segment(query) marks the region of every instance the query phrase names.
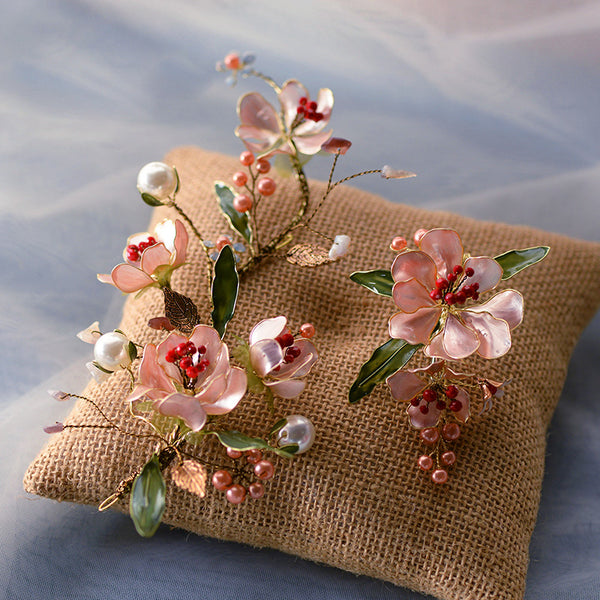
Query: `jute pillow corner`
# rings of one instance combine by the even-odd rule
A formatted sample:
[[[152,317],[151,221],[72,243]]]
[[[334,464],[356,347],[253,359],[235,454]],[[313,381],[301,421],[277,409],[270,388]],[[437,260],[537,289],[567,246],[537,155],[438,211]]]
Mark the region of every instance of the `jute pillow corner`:
[[[231,331],[246,332],[262,318],[284,314],[297,325],[309,319],[316,325],[320,360],[304,394],[295,400],[278,400],[277,410],[283,414],[306,413],[317,427],[317,441],[309,453],[280,467],[263,501],[230,507],[214,490],[201,499],[169,486],[165,522],[200,534],[273,548],[361,574],[366,574],[447,600],[521,598],[524,590],[529,542],[536,518],[543,475],[546,431],[561,391],[573,345],[600,303],[600,246],[528,228],[481,222],[455,215],[391,204],[368,193],[346,187],[338,189],[315,221],[315,227],[330,234],[345,233],[353,238],[352,254],[345,260],[319,269],[300,269],[280,260],[267,261],[244,279]],[[513,378],[504,398],[489,412],[467,427],[457,446],[459,457],[448,485],[437,488],[414,468],[420,446],[406,419],[405,407],[393,401],[383,385],[356,407],[348,403],[347,392],[360,367],[374,349],[387,339],[387,320],[395,308],[389,300],[369,293],[347,279],[352,271],[389,267],[392,256],[385,243],[398,234],[409,236],[417,229],[444,226],[458,230],[468,250],[492,257],[512,248],[551,245],[548,259],[516,277],[513,285],[526,297],[525,322],[513,332],[513,348],[510,355],[483,365],[486,375]],[[153,453],[150,445],[139,439],[121,446],[114,443],[114,432],[71,429],[53,437],[27,471],[24,483],[26,491],[60,500],[98,504]],[[237,168],[235,159],[189,147],[175,150],[165,160],[177,167],[183,184],[178,199],[209,240],[228,232],[213,197],[214,180],[226,180]],[[152,291],[139,300],[128,299],[120,328],[136,340],[151,341],[146,320],[162,313],[162,297]],[[91,383],[86,391],[112,419],[129,425],[123,402],[128,384],[126,376],[117,376],[101,386]],[[264,228],[276,228],[296,201],[296,183],[291,179],[278,181],[278,194],[264,214]],[[227,418],[232,427],[259,432],[271,418],[266,406],[246,403]],[[173,286],[198,302],[207,301],[202,268],[177,271]],[[69,423],[91,422],[96,416],[86,403],[78,403],[69,418]],[[191,243],[189,261],[200,265],[203,257],[197,244]],[[321,197],[325,183],[311,182],[312,195]],[[153,222],[172,214],[157,208]],[[577,285],[578,294],[555,294]],[[127,511],[126,501],[116,507]]]

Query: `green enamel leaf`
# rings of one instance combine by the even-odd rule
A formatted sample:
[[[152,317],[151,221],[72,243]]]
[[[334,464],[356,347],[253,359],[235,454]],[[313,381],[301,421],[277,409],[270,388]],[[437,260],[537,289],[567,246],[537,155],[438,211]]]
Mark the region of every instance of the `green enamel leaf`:
[[[172,167],[175,175],[176,177],[176,185],[175,189],[173,193],[175,195],[179,192],[180,188],[180,178],[177,169],[174,167]]]
[[[132,361],[136,359],[138,355],[137,348],[133,342],[129,341],[128,345],[127,346],[127,352],[130,359]]]
[[[292,445],[283,446],[279,448],[271,448],[276,454],[284,458],[293,458],[298,451],[299,450],[299,446],[295,444],[290,444]]]
[[[165,483],[162,475],[157,455],[153,455],[133,482],[130,499],[130,515],[139,534],[144,537],[151,537],[156,531],[161,521],[165,506]]]
[[[276,433],[283,427],[285,426],[287,422],[287,418],[283,418],[279,420],[272,426],[272,427],[269,433],[269,437],[273,436]]]
[[[394,283],[391,272],[387,270],[374,270],[370,271],[361,271],[355,272],[350,275],[350,279],[377,294],[388,297],[392,297],[392,290]]]
[[[215,190],[220,208],[231,227],[236,231],[249,243],[251,243],[252,237],[252,231],[250,227],[248,215],[245,213],[239,213],[233,206],[233,201],[236,195],[233,189],[222,182],[217,181],[215,184]]]
[[[146,193],[141,193],[142,200],[148,205],[153,207],[162,206],[163,202],[159,200],[150,194]]]
[[[233,251],[230,245],[226,245],[220,252],[215,264],[214,271],[214,277],[212,285],[212,294],[213,310],[211,314],[213,325],[221,337],[223,337],[228,323],[233,316],[237,299],[239,278],[237,273]]]
[[[494,258],[501,266],[503,270],[502,280],[506,280],[510,278],[525,269],[543,260],[549,252],[550,248],[546,246],[540,246],[518,250],[512,250]]]
[[[401,339],[391,339],[375,350],[369,360],[362,366],[358,376],[351,388],[349,394],[349,401],[354,404],[372,392],[376,385],[386,380],[386,378],[405,366],[421,345],[412,345]]]
[[[263,439],[251,437],[234,430],[226,431],[210,432],[218,438],[222,445],[240,451],[244,451],[254,449],[266,449],[270,447]]]

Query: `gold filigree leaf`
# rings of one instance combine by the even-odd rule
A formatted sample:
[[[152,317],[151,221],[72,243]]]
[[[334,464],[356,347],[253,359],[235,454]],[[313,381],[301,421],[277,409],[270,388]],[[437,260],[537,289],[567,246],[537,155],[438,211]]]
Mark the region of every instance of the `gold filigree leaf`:
[[[172,471],[171,476],[173,482],[180,488],[195,494],[202,498],[206,495],[207,473],[205,467],[197,462],[192,460],[185,460],[176,468]]]
[[[286,254],[286,260],[292,264],[305,267],[314,267],[332,262],[329,256],[329,251],[321,247],[310,244],[299,244],[292,247]]]

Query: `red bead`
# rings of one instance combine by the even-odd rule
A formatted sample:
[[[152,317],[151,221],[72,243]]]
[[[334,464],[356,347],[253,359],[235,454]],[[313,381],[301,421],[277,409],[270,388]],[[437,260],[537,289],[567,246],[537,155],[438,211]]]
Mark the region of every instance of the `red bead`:
[[[414,397],[416,398],[411,399],[410,404],[415,407],[419,406],[420,402],[420,400],[418,397]]]
[[[478,291],[480,286],[478,282],[474,282],[471,286],[471,287],[475,292]]]
[[[153,236],[149,236],[147,240],[148,244],[150,245],[154,245],[158,242],[156,240]]]
[[[436,290],[432,290],[429,295],[432,300],[440,300],[442,296],[442,292],[438,289],[434,289]]]
[[[233,70],[240,68],[240,56],[236,53],[231,53],[226,55],[224,59],[224,63],[227,68]]]
[[[435,401],[437,398],[437,394],[434,390],[430,389],[426,389],[423,393],[423,399],[427,402],[429,403]]]
[[[239,194],[234,197],[233,204],[234,209],[238,212],[242,213],[246,213],[252,208],[253,204],[252,198],[246,194]]]
[[[275,338],[282,348],[285,348],[293,345],[294,341],[294,337],[291,333],[287,332],[286,332]]]
[[[246,490],[241,484],[235,484],[227,489],[226,494],[226,498],[230,503],[235,504],[239,504],[243,502],[246,496]]]
[[[438,400],[436,404],[436,408],[439,410],[445,410],[446,408],[446,403],[442,400]]]
[[[301,354],[302,353],[301,349],[297,346],[290,346],[286,351],[286,355],[288,355],[295,359],[296,358],[298,358]]]
[[[420,431],[420,437],[423,442],[428,445],[433,445],[437,443],[439,439],[439,432],[437,428],[427,428]]]
[[[241,171],[239,171],[234,173],[232,178],[235,185],[239,187],[243,186],[247,183],[248,177],[246,173]]]
[[[263,484],[259,482],[253,482],[248,488],[248,493],[252,499],[258,499],[262,497],[265,493],[265,489]]]
[[[463,271],[463,267],[460,265],[455,265],[453,269],[453,273],[456,275],[458,275],[462,273]]]
[[[263,158],[257,160],[256,167],[256,169],[259,173],[264,174],[268,173],[270,171],[271,167],[269,161]]]
[[[255,464],[262,460],[262,453],[260,450],[256,449],[252,449],[247,451],[246,452],[247,461],[252,464]]]
[[[474,269],[470,267],[469,267],[465,269],[465,275],[468,277],[472,277],[474,274]]]
[[[242,165],[246,166],[250,166],[254,161],[254,156],[252,152],[248,151],[243,151],[240,155],[239,159]]]
[[[187,344],[187,353],[188,355],[192,355],[196,353],[196,347],[194,343],[190,341]]]
[[[444,289],[448,286],[448,282],[446,279],[442,278],[438,278],[436,281],[436,287],[440,290]]]
[[[419,409],[422,414],[428,414],[429,410],[428,404],[427,406],[426,404],[420,406]]]
[[[228,470],[219,470],[214,473],[212,477],[212,483],[214,487],[218,490],[222,491],[232,484],[232,477]]]
[[[445,484],[448,480],[448,473],[443,469],[437,469],[432,473],[431,477],[432,481],[437,484]]]
[[[449,305],[452,305],[456,303],[456,298],[455,294],[451,293],[447,293],[444,297],[445,302]]]
[[[422,455],[418,460],[418,465],[422,470],[426,471],[431,469],[433,465],[433,461],[431,457],[426,455]]]
[[[241,457],[243,453],[241,451],[228,447],[226,450],[227,455],[231,458],[233,459],[237,459]]]
[[[270,461],[266,460],[260,460],[255,464],[254,468],[254,472],[257,477],[262,480],[266,480],[271,478],[274,473],[274,466]]]
[[[189,368],[193,366],[192,359],[188,356],[186,356],[179,361],[179,367],[184,370]]]
[[[462,408],[462,404],[463,403],[458,400],[454,400],[450,403],[449,407],[451,411],[455,412],[459,412]]]
[[[177,358],[175,351],[172,349],[166,353],[165,358],[166,362],[170,363],[174,363]]]
[[[449,273],[447,276],[447,278],[448,282],[453,283],[456,281],[457,277],[454,273]]]
[[[185,356],[187,353],[187,343],[181,343],[175,347],[175,352],[181,357]]]
[[[462,304],[466,302],[467,297],[464,291],[460,290],[462,291],[457,292],[456,295],[456,299],[457,303]]]
[[[452,441],[456,440],[460,435],[460,428],[457,423],[451,422],[452,423],[447,423],[443,426],[442,431],[442,435],[445,440]]]
[[[298,106],[296,113],[298,116],[305,115],[306,111],[306,109],[302,106]]]
[[[324,114],[318,112],[314,114],[313,119],[314,121],[318,122],[324,118]]]
[[[457,397],[459,391],[457,387],[453,385],[451,385],[447,387],[445,391],[445,395],[449,398],[453,399]]]
[[[268,177],[264,177],[259,180],[257,184],[257,188],[260,194],[264,196],[270,196],[275,192],[276,188],[276,184],[274,180]]]
[[[299,101],[299,104],[302,105],[306,105],[308,101],[309,100],[305,97],[301,97]]]
[[[301,336],[302,337],[308,339],[312,338],[315,334],[315,326],[310,323],[305,323],[300,327],[299,332]]]
[[[186,372],[187,377],[191,379],[195,379],[198,375],[200,370],[196,367],[192,366],[187,368],[185,372]]]
[[[313,111],[316,111],[318,105],[317,104],[315,101],[311,101],[308,105],[309,109]]]
[[[476,301],[479,299],[479,293],[476,291],[475,291],[472,296],[472,299]]]
[[[443,465],[449,466],[453,464],[456,460],[456,456],[454,452],[452,451],[446,451],[441,455],[440,460]]]
[[[206,352],[206,347],[204,345],[200,345],[199,347],[198,345],[197,352],[200,354],[205,354]]]
[[[131,244],[127,246],[127,250],[129,250],[137,252],[138,251],[138,247],[135,245]]]

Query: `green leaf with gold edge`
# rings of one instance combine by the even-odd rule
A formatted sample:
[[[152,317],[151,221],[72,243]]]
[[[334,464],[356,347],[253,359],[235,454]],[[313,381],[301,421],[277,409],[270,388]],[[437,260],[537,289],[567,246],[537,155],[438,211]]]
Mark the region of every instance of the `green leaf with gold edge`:
[[[225,334],[226,326],[233,316],[237,299],[239,283],[239,279],[236,268],[235,256],[230,245],[226,245],[221,250],[214,266],[214,278],[212,284],[212,296],[213,308],[211,315],[213,326],[222,338]]]
[[[271,447],[262,439],[248,436],[238,431],[232,430],[230,431],[225,431],[209,432],[218,438],[222,445],[240,451],[244,451],[254,449],[266,449]]]
[[[180,188],[180,178],[177,169],[173,166],[172,168],[174,172],[176,179],[176,185],[175,189],[173,193],[175,195],[179,192]]]
[[[299,446],[296,444],[289,444],[291,445],[284,446],[277,448],[271,447],[273,448],[269,448],[278,455],[288,459],[294,457],[299,450]]]
[[[270,430],[268,436],[270,437],[277,433],[280,429],[284,427],[287,422],[287,418],[282,418],[275,423]]]
[[[502,280],[506,280],[510,278],[525,269],[543,260],[549,252],[550,248],[546,246],[540,246],[518,250],[512,250],[496,257],[495,260],[499,263],[503,270]]]
[[[387,270],[374,270],[370,271],[361,271],[355,272],[350,275],[350,279],[377,294],[388,297],[392,297],[392,290],[394,282],[391,272]]]
[[[133,342],[129,341],[128,345],[127,346],[127,352],[130,359],[132,361],[136,359],[138,355],[137,348]]]
[[[145,193],[141,193],[142,200],[148,205],[152,207],[155,207],[162,206],[164,203],[156,198],[150,194],[143,192]]]
[[[251,243],[252,237],[252,231],[249,222],[248,214],[239,212],[233,207],[233,202],[236,195],[233,189],[222,182],[218,181],[215,184],[215,190],[220,208],[231,228],[238,232],[248,243]]]
[[[369,360],[362,366],[358,376],[351,388],[349,394],[349,401],[354,404],[372,392],[376,385],[383,382],[390,376],[405,366],[421,345],[412,345],[401,339],[391,339],[375,350]]]
[[[157,455],[153,455],[133,482],[130,498],[130,515],[139,534],[144,537],[151,537],[156,531],[161,521],[165,508],[165,483],[162,475]]]

